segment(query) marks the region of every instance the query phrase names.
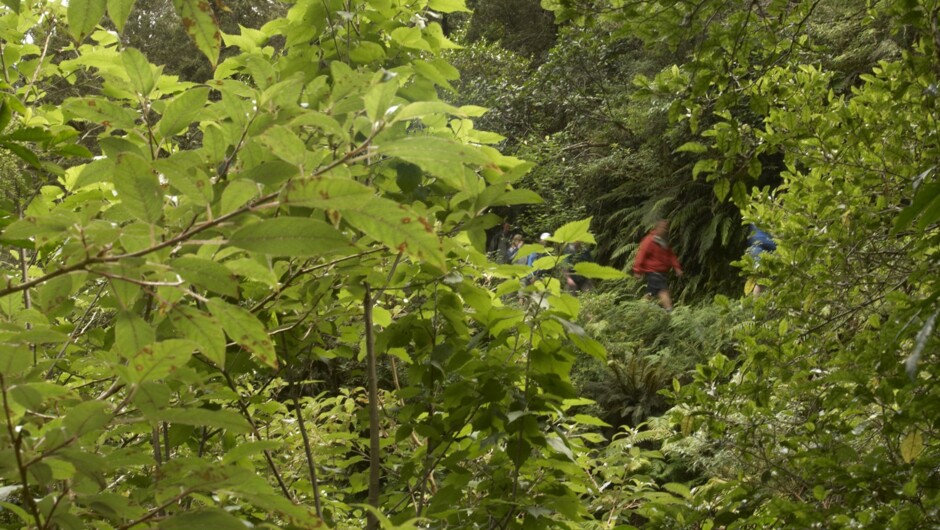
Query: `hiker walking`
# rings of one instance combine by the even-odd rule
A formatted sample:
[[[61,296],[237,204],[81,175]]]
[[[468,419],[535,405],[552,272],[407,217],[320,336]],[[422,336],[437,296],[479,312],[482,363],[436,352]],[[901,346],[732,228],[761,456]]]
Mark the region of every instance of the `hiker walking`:
[[[748,239],[749,247],[747,253],[754,259],[754,272],[748,280],[745,287],[746,294],[750,294],[757,296],[766,290],[767,286],[761,283],[762,278],[758,270],[762,253],[775,251],[777,246],[770,234],[758,228],[755,224],[751,224]]]
[[[674,269],[677,275],[682,276],[683,272],[676,256],[668,244],[666,239],[668,231],[668,221],[664,219],[658,221],[650,232],[642,240],[633,267],[634,276],[641,277],[645,275],[648,292],[651,297],[658,297],[661,306],[668,311],[672,311],[672,302],[667,280],[667,275],[670,269]]]

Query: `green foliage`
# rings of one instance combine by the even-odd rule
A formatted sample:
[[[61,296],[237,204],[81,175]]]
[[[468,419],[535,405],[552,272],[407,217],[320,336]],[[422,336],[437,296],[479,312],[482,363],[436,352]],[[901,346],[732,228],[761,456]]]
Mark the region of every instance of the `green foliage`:
[[[561,292],[557,279],[532,282],[521,293],[533,302],[518,308],[481,284],[490,277],[504,280],[499,289],[518,288],[530,267],[494,265],[485,259],[485,230],[495,223],[488,207],[521,204],[535,197],[514,187],[530,165],[491,148],[499,137],[474,127],[480,108],[451,106],[437,99],[458,74],[439,54],[455,47],[434,19],[442,12],[463,11],[463,2],[434,0],[401,7],[374,0],[350,3],[299,0],[280,17],[230,33],[222,30],[210,2],[174,1],[172,5],[211,69],[182,81],[154,60],[147,46],[128,46],[132,30],[160,28],[168,20],[142,11],[167,5],[89,0],[70,3],[31,1],[2,10],[2,117],[8,197],[3,203],[0,305],[0,484],[4,517],[28,528],[221,528],[414,527],[416,518],[450,527],[568,528],[589,517],[578,496],[589,487],[582,460],[595,418],[570,413],[576,394],[569,375],[580,348],[602,359],[603,348],[577,332],[578,300]],[[25,37],[44,20],[65,21],[75,42],[65,61]],[[588,219],[559,228],[554,241],[591,240]],[[579,271],[589,277],[612,277],[612,270],[596,267]],[[557,266],[564,256],[548,255],[538,266]],[[46,90],[81,81],[65,93]]]
[[[727,304],[716,303],[698,306],[680,306],[670,314],[654,303],[645,300],[625,301],[620,292],[606,292],[599,294],[588,294],[581,297],[585,329],[607,349],[607,362],[585,357],[579,362],[573,377],[580,390],[580,394],[597,402],[598,416],[615,427],[623,425],[637,426],[649,417],[662,414],[671,407],[660,391],[671,387],[674,379],[684,382],[690,381],[695,366],[717,353],[734,356],[735,352],[731,331],[740,317],[737,310]]]
[[[938,243],[934,162],[938,153],[936,130],[936,2],[873,3],[866,6],[836,1],[729,3],[634,2],[606,12],[599,19],[658,48],[663,45],[677,52],[677,64],[636,80],[649,97],[667,100],[670,118],[687,124],[693,137],[681,141],[683,156],[694,157],[693,172],[742,209],[744,220],[757,223],[774,235],[779,251],[761,258],[760,267],[769,280],[770,292],[746,303],[755,323],[737,330],[739,357],[717,354],[696,368],[695,380],[668,392],[677,406],[669,415],[682,434],[670,443],[672,454],[698,462],[705,479],[684,502],[652,502],[642,510],[649,528],[723,527],[730,528],[907,528],[936,526],[940,499],[935,488],[937,461],[936,315],[940,293],[935,272]],[[579,17],[571,6],[556,5],[560,17]],[[750,258],[739,263],[750,269],[756,265]]]

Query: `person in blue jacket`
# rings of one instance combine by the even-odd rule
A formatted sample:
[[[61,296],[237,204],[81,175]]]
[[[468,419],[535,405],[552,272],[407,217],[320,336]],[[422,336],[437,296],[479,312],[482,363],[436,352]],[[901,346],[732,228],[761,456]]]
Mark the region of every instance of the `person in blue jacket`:
[[[748,239],[749,248],[747,252],[753,259],[755,263],[755,268],[759,266],[760,259],[763,252],[772,252],[776,250],[777,246],[771,235],[757,227],[755,224],[751,224]],[[759,275],[754,274],[748,282],[746,289],[753,284],[753,288],[749,292],[756,296],[760,294],[768,288],[765,285],[761,285]]]

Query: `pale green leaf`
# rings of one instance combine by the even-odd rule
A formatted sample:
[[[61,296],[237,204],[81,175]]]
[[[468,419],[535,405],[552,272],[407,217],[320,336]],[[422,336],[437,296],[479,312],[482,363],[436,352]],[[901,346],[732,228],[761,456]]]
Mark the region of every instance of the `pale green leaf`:
[[[239,298],[239,291],[237,277],[223,265],[211,260],[190,255],[181,257],[173,260],[169,263],[173,270],[186,281],[213,292],[235,298]]]
[[[593,236],[590,232],[590,225],[592,218],[588,218],[582,220],[569,222],[558,229],[553,234],[548,240],[552,242],[565,244],[578,242],[594,244],[596,242]]]
[[[276,156],[292,164],[299,165],[303,164],[305,159],[307,149],[303,141],[292,131],[285,126],[276,125],[266,130],[258,137],[258,141],[270,150]]]
[[[919,430],[911,430],[903,439],[900,446],[901,456],[905,463],[910,463],[917,459],[921,455],[925,448],[923,436]]]
[[[119,32],[123,32],[124,28],[136,0],[107,0],[107,12],[109,17]]]
[[[440,101],[417,101],[405,105],[396,112],[392,118],[391,122],[401,121],[411,119],[418,118],[433,114],[451,115],[461,117],[467,116],[461,109]]]
[[[82,40],[93,31],[105,14],[107,0],[69,0],[66,14],[69,26],[69,31],[73,38],[78,41]]]
[[[181,512],[161,521],[157,528],[161,530],[189,530],[202,528],[216,530],[244,530],[247,526],[240,519],[222,509],[212,508],[203,508],[198,510]]]
[[[707,152],[708,148],[703,144],[699,142],[693,141],[688,142],[679,147],[673,152],[677,153],[686,152],[699,154]]]
[[[155,77],[153,68],[145,56],[137,49],[128,47],[122,51],[121,56],[124,67],[134,87],[141,96],[149,96],[155,85]]]
[[[152,171],[149,163],[138,156],[123,152],[119,157],[115,166],[114,187],[118,197],[128,213],[144,222],[152,224],[160,220],[163,214],[163,196],[157,176]]]
[[[86,97],[82,98],[69,98],[62,106],[63,113],[67,119],[79,119],[103,126],[107,128],[134,129],[138,114],[132,110],[121,106],[103,98],[93,97]]]
[[[465,0],[429,0],[428,7],[433,10],[444,13],[463,12],[470,12],[465,3]]]
[[[419,166],[423,170],[459,190],[464,189],[463,172],[463,165],[479,166],[486,165],[491,162],[485,153],[477,148],[444,138],[429,136],[413,136],[379,145],[377,150],[379,154],[392,157],[396,157]]]
[[[348,178],[316,177],[307,179],[294,179],[286,185],[284,203],[292,205],[325,209],[342,210],[348,208],[358,208],[363,202],[367,202],[376,193],[373,189],[357,181]]]
[[[593,279],[621,279],[626,277],[626,274],[621,270],[606,266],[604,266],[591,262],[580,262],[574,265],[574,272],[579,275]]]
[[[116,315],[114,326],[114,332],[115,338],[113,347],[113,351],[124,357],[129,358],[143,348],[155,342],[155,333],[152,326],[151,326],[139,316],[129,311],[121,311]]]
[[[202,408],[176,408],[157,411],[156,416],[159,420],[186,425],[201,427],[221,428],[233,433],[244,433],[249,431],[249,426],[245,419],[238,413],[228,410],[214,410]]]
[[[353,253],[357,248],[347,237],[327,223],[318,219],[282,216],[277,218],[265,219],[245,226],[233,233],[229,240],[229,244],[247,250],[272,255],[314,257],[343,253]]]
[[[137,383],[162,379],[187,363],[191,357],[194,350],[199,349],[198,344],[192,341],[183,339],[171,339],[164,341],[158,342],[140,349],[136,354],[129,358],[126,373],[129,382]]]
[[[187,33],[194,41],[199,49],[209,60],[214,69],[217,64],[221,47],[221,35],[209,0],[173,0],[173,4]]]
[[[199,115],[208,97],[209,88],[200,86],[188,90],[177,96],[167,104],[162,117],[156,126],[160,135],[165,138],[173,136],[185,130]]]
[[[280,449],[285,445],[285,441],[269,440],[261,440],[242,443],[227,451],[222,458],[223,464],[231,464],[236,463],[243,459],[268,451]]]
[[[427,51],[431,51],[430,47],[427,42],[423,39],[420,27],[399,27],[394,30],[390,34],[392,41],[405,48]]]
[[[397,79],[393,79],[389,81],[375,85],[368,90],[364,97],[364,105],[367,116],[374,122],[376,122],[384,119],[386,113],[391,106],[399,87]]]

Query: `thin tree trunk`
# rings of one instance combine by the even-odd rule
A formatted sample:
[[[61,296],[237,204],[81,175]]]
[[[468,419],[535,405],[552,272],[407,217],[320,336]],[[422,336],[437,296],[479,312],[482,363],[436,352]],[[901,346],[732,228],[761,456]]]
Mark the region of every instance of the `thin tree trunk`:
[[[376,360],[373,327],[373,304],[371,288],[367,283],[365,286],[364,305],[365,336],[368,379],[369,412],[370,426],[370,463],[369,486],[369,504],[378,510],[380,498],[380,445],[378,392]],[[377,518],[370,513],[368,517],[368,530],[375,530],[379,527]]]

